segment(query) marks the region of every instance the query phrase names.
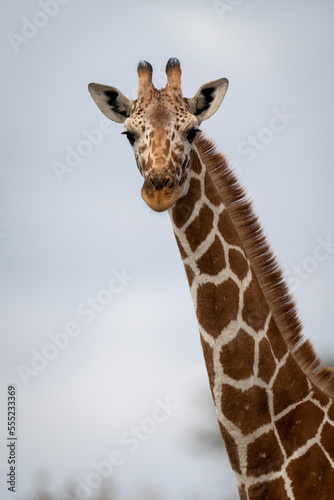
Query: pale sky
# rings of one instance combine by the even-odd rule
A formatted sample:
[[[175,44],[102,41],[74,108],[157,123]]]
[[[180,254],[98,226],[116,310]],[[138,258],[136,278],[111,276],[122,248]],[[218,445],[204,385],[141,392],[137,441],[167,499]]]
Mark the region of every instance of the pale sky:
[[[114,86],[133,99],[137,88],[136,64],[143,58],[152,64],[156,86],[165,86],[164,66],[171,56],[181,61],[184,96],[191,98],[202,84],[221,77],[229,78],[230,86],[220,110],[200,128],[227,156],[247,191],[294,293],[305,330],[322,359],[334,360],[334,347],[331,315],[334,291],[333,120],[334,111],[333,28],[334,4],[328,1],[215,1],[185,0],[128,2],[73,0],[19,0],[1,5],[2,46],[0,262],[1,324],[3,344],[1,351],[1,433],[0,498],[25,500],[38,468],[49,470],[54,488],[59,490],[69,477],[86,483],[102,462],[115,460],[112,476],[125,499],[147,484],[159,491],[162,499],[235,500],[236,486],[226,458],[187,450],[187,435],[204,420],[195,402],[199,393],[209,391],[192,301],[168,216],[152,213],[140,198],[141,178],[121,125],[107,122],[92,100],[86,87],[90,81]],[[6,407],[7,385],[16,383],[18,406],[18,479],[16,496],[7,491]],[[132,434],[138,425],[147,430],[142,439]]]

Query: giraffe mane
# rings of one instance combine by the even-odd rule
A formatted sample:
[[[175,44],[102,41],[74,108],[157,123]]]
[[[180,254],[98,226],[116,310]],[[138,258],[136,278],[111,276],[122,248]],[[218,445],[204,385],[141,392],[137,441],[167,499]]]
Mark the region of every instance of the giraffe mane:
[[[311,342],[302,335],[302,325],[298,317],[296,307],[276,258],[271,249],[258,219],[253,210],[252,202],[248,199],[244,190],[222,154],[218,152],[213,143],[201,134],[197,134],[195,144],[201,159],[213,181],[238,232],[244,244],[246,254],[255,273],[278,327],[281,332],[289,350],[303,371],[315,385],[334,398],[334,369],[326,366],[319,369],[321,361],[316,354]]]

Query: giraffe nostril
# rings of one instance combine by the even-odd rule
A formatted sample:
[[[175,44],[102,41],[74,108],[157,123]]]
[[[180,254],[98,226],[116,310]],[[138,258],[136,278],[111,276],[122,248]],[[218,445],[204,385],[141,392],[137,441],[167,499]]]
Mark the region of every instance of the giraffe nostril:
[[[152,189],[159,191],[165,189],[172,190],[175,186],[175,180],[172,175],[161,174],[156,172],[155,173],[151,173],[147,178],[146,183],[147,188]]]

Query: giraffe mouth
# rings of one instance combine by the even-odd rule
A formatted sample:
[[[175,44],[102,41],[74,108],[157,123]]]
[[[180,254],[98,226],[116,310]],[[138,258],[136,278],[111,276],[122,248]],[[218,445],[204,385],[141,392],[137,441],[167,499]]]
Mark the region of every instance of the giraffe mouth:
[[[145,180],[141,190],[141,195],[143,199],[151,209],[158,212],[162,212],[171,207],[179,196],[180,188],[175,176],[168,171],[164,170],[165,171],[151,171]]]

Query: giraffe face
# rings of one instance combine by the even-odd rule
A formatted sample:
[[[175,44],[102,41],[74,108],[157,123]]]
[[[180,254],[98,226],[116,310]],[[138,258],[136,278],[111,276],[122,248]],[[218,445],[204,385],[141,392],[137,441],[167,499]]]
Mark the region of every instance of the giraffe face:
[[[124,122],[124,133],[127,137],[133,149],[138,169],[144,178],[144,182],[141,190],[142,197],[149,207],[158,212],[165,211],[175,203],[180,194],[181,187],[186,177],[191,151],[194,146],[194,139],[199,130],[200,123],[211,116],[219,107],[223,99],[229,83],[225,78],[203,85],[192,99],[183,98],[181,88],[181,73],[180,64],[177,59],[170,59],[166,65],[167,83],[165,88],[157,91],[152,82],[152,66],[146,62],[140,62],[138,66],[139,86],[137,100],[132,101],[128,99],[116,88],[97,84],[90,84],[89,89],[97,105],[106,116],[117,122]]]
[[[180,188],[185,178],[189,161],[190,154],[199,124],[198,118],[189,111],[189,107],[183,98],[171,100],[167,92],[154,90],[152,97],[145,107],[141,101],[136,107],[134,112],[124,123],[125,129],[124,133],[132,146],[138,168],[145,180],[141,190],[142,197],[151,209],[159,212],[170,208],[179,196]]]

